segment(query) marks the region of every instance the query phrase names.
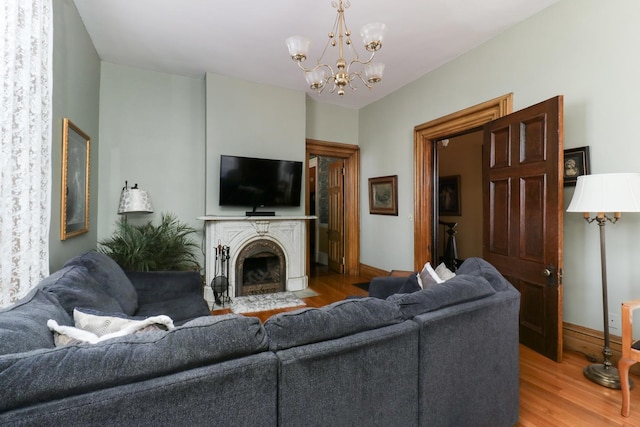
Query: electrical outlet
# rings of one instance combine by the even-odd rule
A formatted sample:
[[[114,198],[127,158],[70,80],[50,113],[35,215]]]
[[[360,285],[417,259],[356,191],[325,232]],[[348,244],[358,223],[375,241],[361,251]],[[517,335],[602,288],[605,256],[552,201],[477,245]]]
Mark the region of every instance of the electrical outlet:
[[[612,330],[618,330],[620,326],[620,319],[618,314],[610,313],[609,314],[609,329]]]

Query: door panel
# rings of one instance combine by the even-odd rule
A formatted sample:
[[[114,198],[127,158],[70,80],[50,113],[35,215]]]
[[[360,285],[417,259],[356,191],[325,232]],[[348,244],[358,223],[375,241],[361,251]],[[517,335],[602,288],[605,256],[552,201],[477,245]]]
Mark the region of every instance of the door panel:
[[[328,183],[329,205],[328,232],[328,258],[329,268],[334,271],[342,274],[344,270],[343,255],[344,257],[344,204],[343,200],[344,188],[344,160],[340,160],[330,164],[328,168]]]
[[[563,98],[559,96],[488,123],[484,128],[484,210],[484,243],[483,256],[499,270],[521,293],[520,342],[554,360],[560,361],[562,356],[562,198],[563,131],[562,126]]]

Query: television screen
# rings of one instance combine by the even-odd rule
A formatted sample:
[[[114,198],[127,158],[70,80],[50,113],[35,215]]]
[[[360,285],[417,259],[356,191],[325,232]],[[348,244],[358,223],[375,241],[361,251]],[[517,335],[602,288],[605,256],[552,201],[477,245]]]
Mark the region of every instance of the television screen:
[[[220,206],[239,206],[256,208],[257,207],[300,207],[302,176],[302,162],[298,161],[277,160],[221,155],[220,162],[220,181],[219,202]]]

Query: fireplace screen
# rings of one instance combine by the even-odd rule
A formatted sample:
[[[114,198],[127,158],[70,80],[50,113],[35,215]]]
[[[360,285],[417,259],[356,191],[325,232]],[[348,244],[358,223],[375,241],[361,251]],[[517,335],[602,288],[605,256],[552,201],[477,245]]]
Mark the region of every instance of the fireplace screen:
[[[264,239],[250,243],[242,249],[237,264],[237,296],[242,296],[271,293],[284,291],[286,287],[286,262],[284,254],[281,248],[272,241]]]

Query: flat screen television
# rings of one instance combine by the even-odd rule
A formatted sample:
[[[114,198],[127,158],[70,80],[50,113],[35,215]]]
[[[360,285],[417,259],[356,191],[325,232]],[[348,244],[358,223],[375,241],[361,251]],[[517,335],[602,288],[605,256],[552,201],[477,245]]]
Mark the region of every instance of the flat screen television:
[[[220,178],[219,205],[224,206],[239,206],[253,208],[254,213],[258,207],[300,207],[301,199],[302,171],[303,165],[301,161],[278,160],[221,155],[220,160]]]

